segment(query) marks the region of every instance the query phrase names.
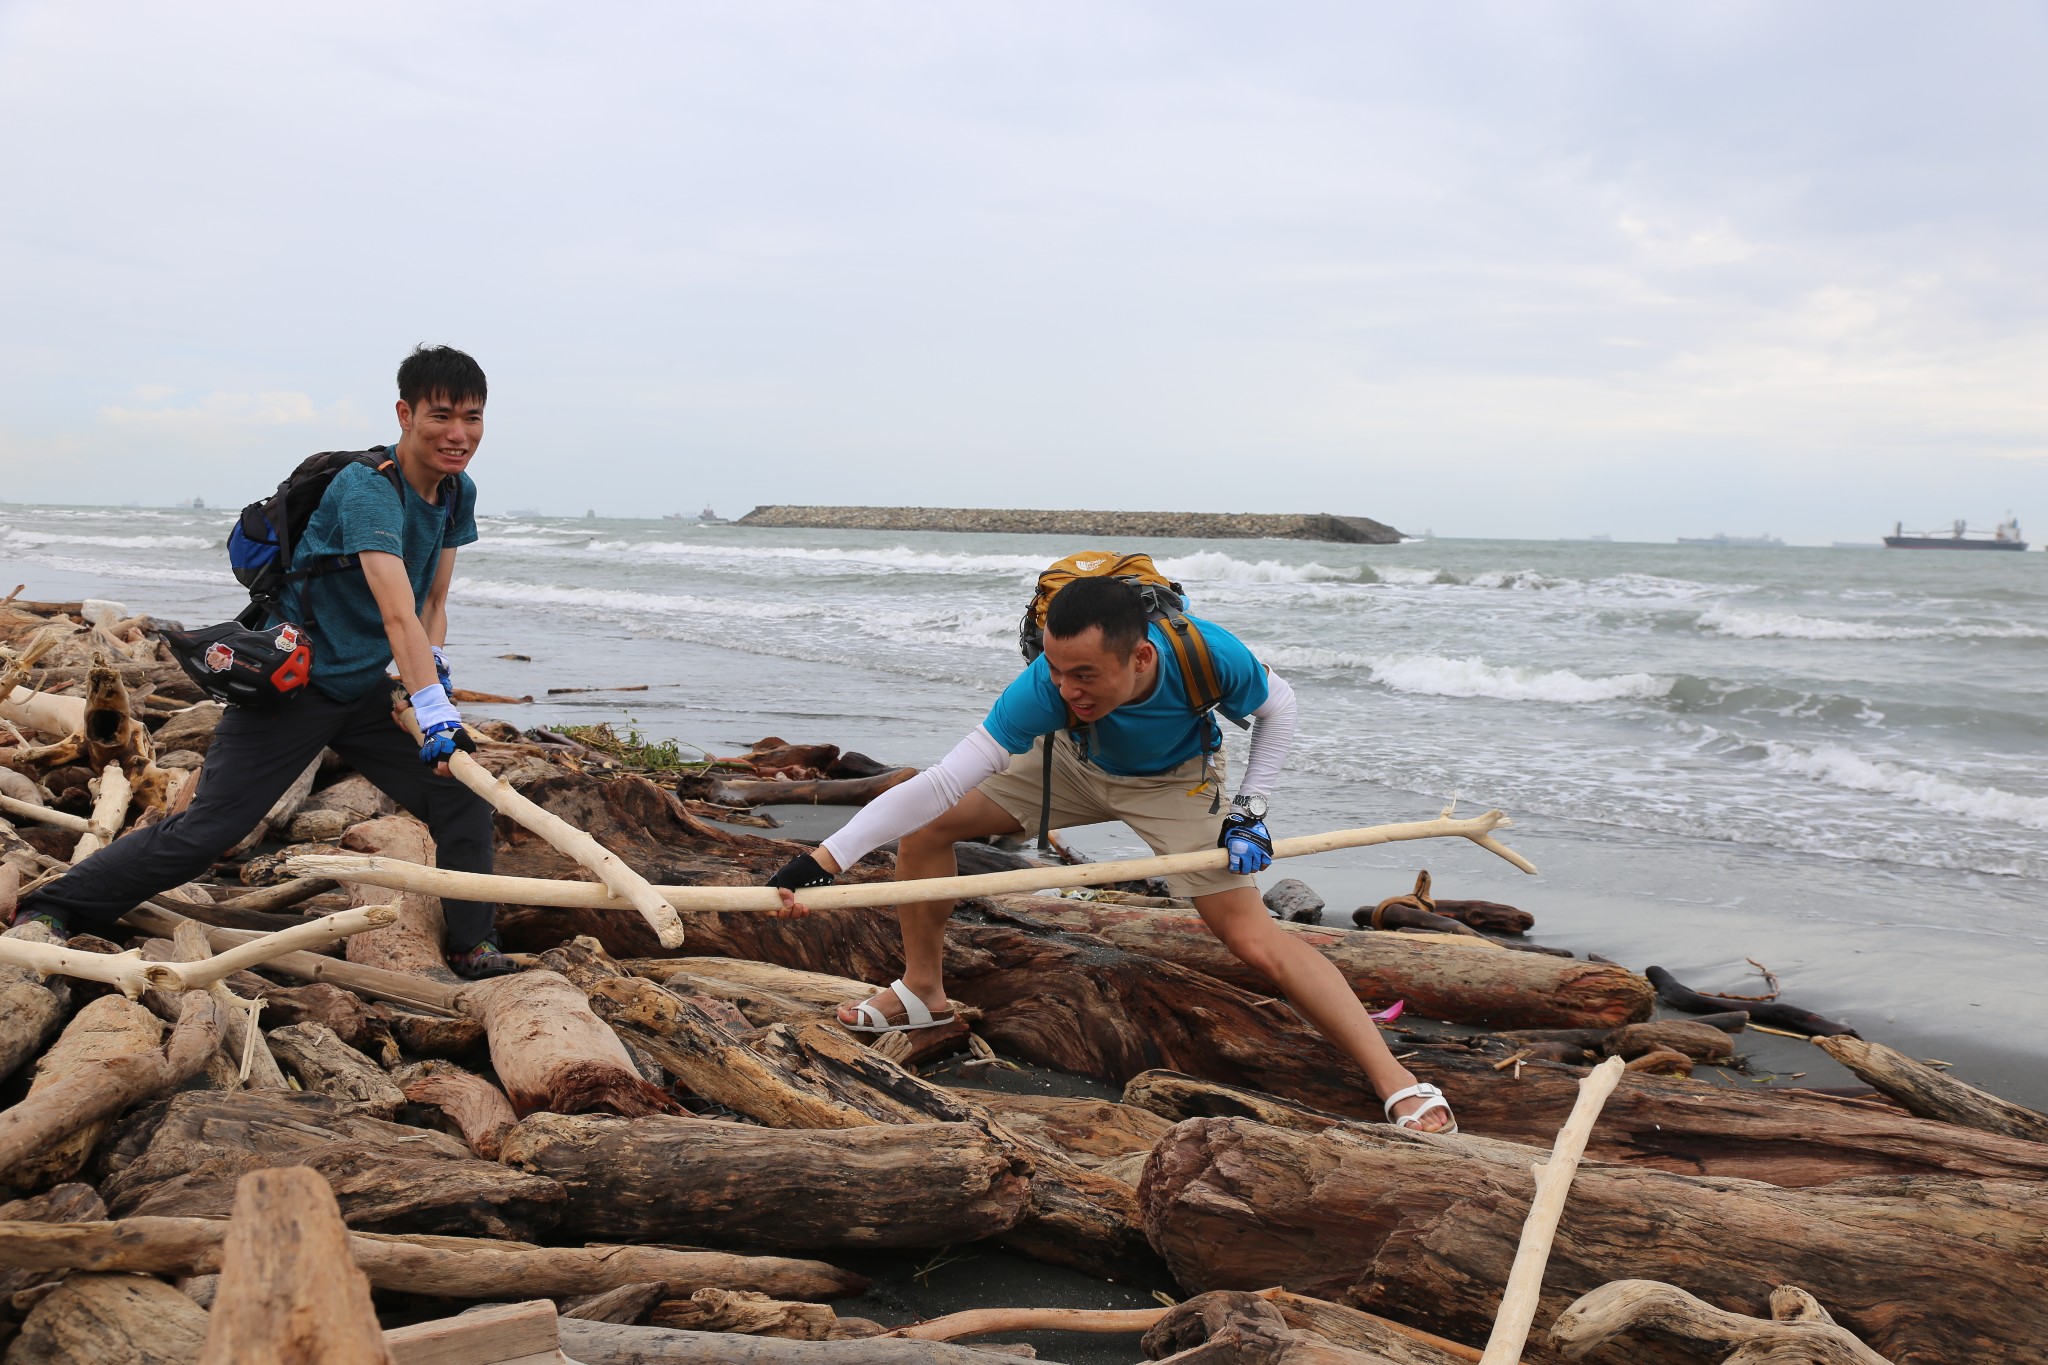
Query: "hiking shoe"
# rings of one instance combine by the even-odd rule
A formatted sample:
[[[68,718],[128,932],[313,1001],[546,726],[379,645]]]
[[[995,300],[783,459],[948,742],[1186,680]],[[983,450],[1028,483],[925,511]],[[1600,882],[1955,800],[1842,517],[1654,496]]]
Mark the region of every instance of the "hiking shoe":
[[[504,955],[494,940],[486,939],[464,952],[448,956],[449,966],[459,975],[467,979],[478,980],[515,973],[520,969]]]
[[[48,910],[17,910],[11,928],[27,924],[40,924],[56,935],[60,942],[68,940],[71,932],[67,923],[58,913]]]

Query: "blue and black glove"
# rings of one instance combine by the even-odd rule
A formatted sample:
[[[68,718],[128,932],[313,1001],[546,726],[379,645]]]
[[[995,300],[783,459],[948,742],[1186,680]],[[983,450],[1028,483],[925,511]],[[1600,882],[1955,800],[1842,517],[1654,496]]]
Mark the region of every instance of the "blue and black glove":
[[[433,768],[445,763],[458,751],[474,753],[477,747],[464,727],[459,713],[449,700],[443,686],[437,682],[411,694],[411,702],[422,733],[420,756],[423,765]]]
[[[777,871],[767,882],[766,886],[797,891],[832,884],[833,874],[826,872],[813,855],[805,854],[794,858]]]
[[[1217,845],[1229,852],[1228,867],[1232,873],[1243,875],[1255,874],[1268,868],[1273,860],[1273,845],[1271,836],[1263,820],[1242,812],[1233,812],[1224,821]]]
[[[444,691],[452,698],[453,688],[450,669],[443,646],[430,646],[434,659],[437,679]]]

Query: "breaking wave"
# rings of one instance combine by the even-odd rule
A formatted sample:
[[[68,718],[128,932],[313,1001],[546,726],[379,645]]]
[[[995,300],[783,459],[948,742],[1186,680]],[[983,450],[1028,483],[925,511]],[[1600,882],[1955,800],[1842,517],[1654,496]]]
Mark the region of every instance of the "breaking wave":
[[[1700,614],[1696,622],[1700,628],[1735,638],[1869,641],[1946,639],[2048,639],[2048,632],[2022,626],[1961,623],[1942,626],[1910,626],[1805,616],[1792,613],[1743,611],[1716,604]]]
[[[0,543],[27,548],[40,548],[54,546],[74,546],[113,549],[210,549],[220,547],[221,541],[215,538],[178,535],[113,536],[109,535],[74,535],[0,527]]]
[[[1418,695],[1577,704],[1625,700],[1651,700],[1667,698],[1673,686],[1671,678],[1640,673],[1588,677],[1569,670],[1493,665],[1476,656],[1459,658],[1430,654],[1393,655],[1377,659],[1353,652],[1314,647],[1286,646],[1260,652],[1276,668],[1310,670],[1361,670],[1369,673],[1373,681],[1394,691]]]
[[[1771,771],[1801,777],[1843,790],[1892,796],[1940,812],[1969,819],[2014,824],[2033,830],[2048,831],[2048,797],[2025,796],[1988,785],[1974,786],[1891,762],[1867,759],[1839,746],[1825,745],[1809,748],[1782,742],[1765,741],[1763,766]]]

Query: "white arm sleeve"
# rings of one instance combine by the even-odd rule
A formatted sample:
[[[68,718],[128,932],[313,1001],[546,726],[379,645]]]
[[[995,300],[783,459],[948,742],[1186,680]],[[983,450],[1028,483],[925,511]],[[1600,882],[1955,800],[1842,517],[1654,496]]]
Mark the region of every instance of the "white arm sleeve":
[[[844,871],[873,849],[924,826],[951,808],[979,784],[1009,767],[1012,756],[982,727],[978,726],[938,764],[875,798],[821,846]]]
[[[1252,713],[1253,722],[1245,771],[1238,788],[1238,795],[1263,795],[1268,793],[1283,766],[1297,728],[1298,712],[1296,697],[1290,686],[1279,675],[1268,672],[1268,695],[1264,703]]]

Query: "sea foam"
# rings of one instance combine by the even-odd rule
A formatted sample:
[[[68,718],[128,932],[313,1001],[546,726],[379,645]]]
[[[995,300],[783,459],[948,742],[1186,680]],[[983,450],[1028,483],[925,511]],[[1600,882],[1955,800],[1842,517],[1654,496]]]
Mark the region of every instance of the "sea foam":
[[[1940,812],[1969,819],[2012,824],[2048,832],[2048,797],[2025,796],[1988,785],[1974,786],[1887,761],[1867,759],[1839,746],[1825,745],[1808,748],[1783,742],[1765,741],[1763,766],[1773,771],[1801,777],[1844,790],[1893,796]]]

